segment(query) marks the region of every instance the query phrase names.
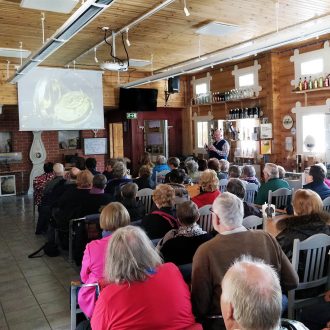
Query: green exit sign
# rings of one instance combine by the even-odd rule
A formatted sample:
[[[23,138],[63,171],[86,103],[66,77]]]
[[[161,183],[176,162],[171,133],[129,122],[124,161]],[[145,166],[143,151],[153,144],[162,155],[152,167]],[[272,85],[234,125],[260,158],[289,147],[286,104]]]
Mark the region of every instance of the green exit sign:
[[[137,113],[133,113],[135,112],[131,113],[126,113],[126,118],[129,119],[137,119]]]

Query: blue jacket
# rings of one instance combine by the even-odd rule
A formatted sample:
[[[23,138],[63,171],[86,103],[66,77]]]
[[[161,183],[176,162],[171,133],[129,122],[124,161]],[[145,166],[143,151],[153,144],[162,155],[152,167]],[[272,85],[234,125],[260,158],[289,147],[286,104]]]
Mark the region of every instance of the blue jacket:
[[[153,169],[152,175],[152,179],[155,183],[156,177],[156,172],[160,172],[164,170],[168,170],[171,171],[171,168],[166,164],[157,164]]]
[[[303,186],[304,189],[308,189],[312,190],[318,194],[319,194],[322,200],[330,196],[330,189],[323,181],[321,182],[317,182],[313,181],[313,182],[307,184]]]

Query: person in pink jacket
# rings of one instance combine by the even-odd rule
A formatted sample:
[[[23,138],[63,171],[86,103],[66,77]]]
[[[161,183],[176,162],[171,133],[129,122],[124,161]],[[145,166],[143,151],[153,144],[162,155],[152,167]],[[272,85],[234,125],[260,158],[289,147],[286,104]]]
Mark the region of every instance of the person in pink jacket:
[[[106,249],[107,251],[108,242],[113,232],[117,229],[125,226],[130,223],[130,219],[129,214],[125,207],[120,203],[114,202],[108,204],[102,211],[100,217],[100,226],[103,230],[102,239],[91,241],[86,247],[83,258],[81,271],[80,273],[81,281],[86,284],[99,282],[103,277]],[[96,300],[95,287],[84,287],[79,290],[78,298],[78,302],[81,309],[88,318],[92,316]]]
[[[154,246],[142,229],[134,226],[128,226],[117,230],[109,243],[106,258],[104,275],[107,286],[101,290],[91,321],[92,330],[144,330],[148,329],[177,330],[202,330],[202,326],[196,322],[192,310],[189,289],[177,267],[172,263],[163,263]]]

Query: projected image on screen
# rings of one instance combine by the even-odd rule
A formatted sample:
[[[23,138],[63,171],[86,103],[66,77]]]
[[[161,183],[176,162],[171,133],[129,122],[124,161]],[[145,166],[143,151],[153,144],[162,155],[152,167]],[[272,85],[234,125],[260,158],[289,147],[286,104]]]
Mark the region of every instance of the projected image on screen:
[[[18,82],[19,116],[20,130],[28,131],[43,130],[71,130],[94,129],[103,129],[104,125],[102,75],[100,71],[79,70],[44,68],[36,68]]]

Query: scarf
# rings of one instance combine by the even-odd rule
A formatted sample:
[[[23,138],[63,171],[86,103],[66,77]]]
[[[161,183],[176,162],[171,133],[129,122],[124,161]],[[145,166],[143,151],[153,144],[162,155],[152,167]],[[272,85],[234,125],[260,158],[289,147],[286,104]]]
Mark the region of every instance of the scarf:
[[[192,224],[194,225],[186,226],[181,226],[179,227],[175,236],[181,236],[190,237],[199,236],[207,233],[206,231],[202,231],[204,230],[196,223]]]

